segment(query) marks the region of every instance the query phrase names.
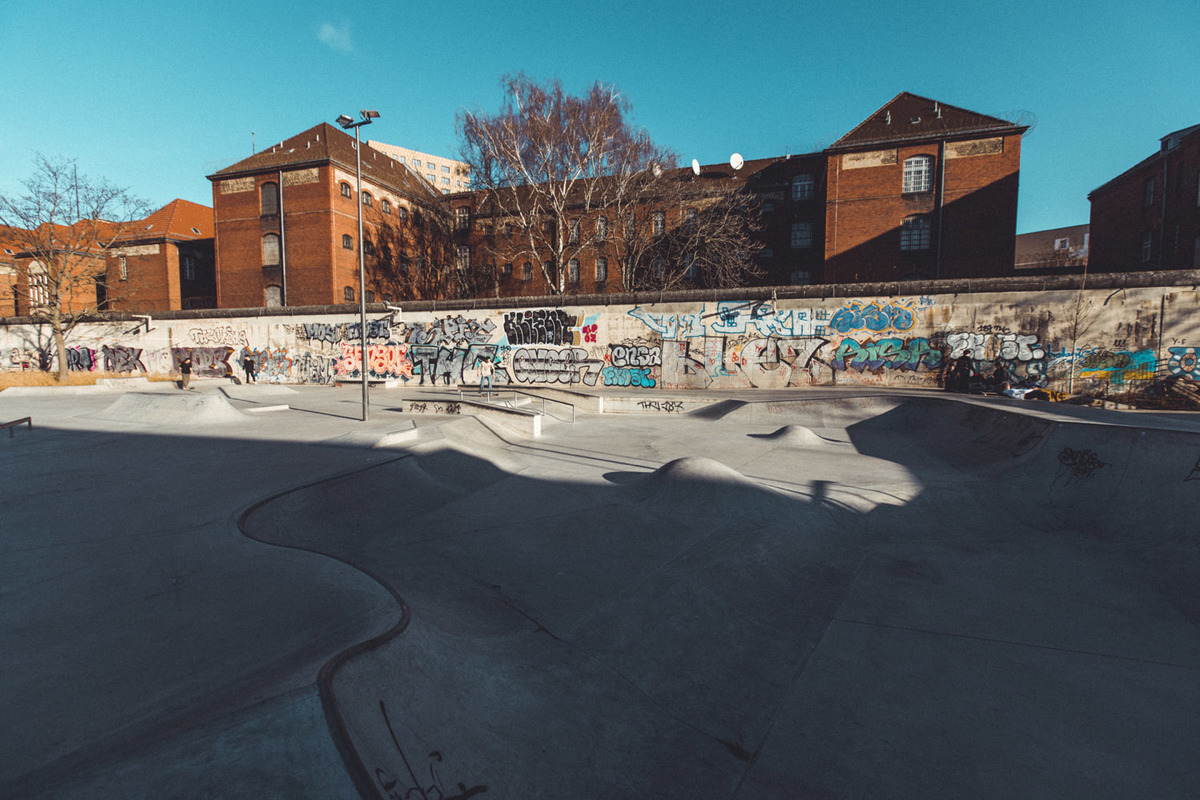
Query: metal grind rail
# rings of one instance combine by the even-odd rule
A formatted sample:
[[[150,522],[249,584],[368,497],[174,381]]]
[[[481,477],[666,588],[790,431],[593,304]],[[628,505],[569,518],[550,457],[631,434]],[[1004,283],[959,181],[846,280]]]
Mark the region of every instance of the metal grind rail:
[[[31,431],[32,427],[32,417],[26,417],[0,424],[0,429],[8,428],[9,438],[13,438],[15,435],[15,428],[22,424],[26,424]]]
[[[483,397],[490,405],[493,395],[497,397],[498,401],[503,402],[500,398],[501,394],[513,394],[514,402],[511,407],[516,408],[515,399],[518,395],[541,401],[541,412],[544,416],[548,416],[574,424],[575,420],[575,406],[570,403],[551,399],[513,389],[506,390],[502,392],[498,390],[489,390],[485,392],[469,391],[460,387],[458,391],[459,400],[462,401],[467,393]],[[570,418],[566,419],[550,414],[547,409],[547,402],[554,404],[565,406],[570,409]]]

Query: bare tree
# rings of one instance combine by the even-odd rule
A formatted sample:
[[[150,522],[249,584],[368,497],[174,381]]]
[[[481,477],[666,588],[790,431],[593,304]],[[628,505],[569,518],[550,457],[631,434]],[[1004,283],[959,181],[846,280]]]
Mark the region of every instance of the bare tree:
[[[709,280],[733,286],[751,265],[753,221],[740,211],[750,205],[715,183],[702,188],[676,167],[676,154],[656,144],[630,121],[631,103],[614,88],[597,82],[579,97],[566,93],[558,79],[539,84],[520,72],[501,79],[506,98],[499,113],[460,112],[458,120],[462,159],[468,163],[477,193],[474,238],[491,261],[536,263],[552,292],[565,294],[571,287],[566,266],[583,254],[613,255],[622,288],[665,287]],[[704,271],[715,277],[699,278]]]
[[[15,256],[17,303],[28,315],[50,326],[60,380],[66,377],[68,368],[65,341],[70,332],[84,319],[100,311],[101,302],[113,299],[105,286],[105,250],[130,231],[134,222],[145,217],[148,211],[146,204],[103,179],[93,180],[78,174],[76,163],[70,160],[52,160],[40,155],[35,158],[35,172],[24,184],[27,194],[21,197],[0,195],[0,224],[9,228],[10,239],[19,249]]]

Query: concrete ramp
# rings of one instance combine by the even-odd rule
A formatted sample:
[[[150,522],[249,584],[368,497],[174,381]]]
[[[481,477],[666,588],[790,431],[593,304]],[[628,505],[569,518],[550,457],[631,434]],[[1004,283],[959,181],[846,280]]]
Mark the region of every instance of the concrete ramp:
[[[124,394],[98,414],[95,418],[117,422],[128,422],[152,425],[178,425],[201,426],[236,423],[245,421],[246,417],[231,405],[223,395],[189,391],[176,393],[152,393],[132,392]]]
[[[787,425],[770,434],[761,437],[782,445],[797,447],[819,447],[828,446],[829,442],[814,432],[809,428],[802,425]]]

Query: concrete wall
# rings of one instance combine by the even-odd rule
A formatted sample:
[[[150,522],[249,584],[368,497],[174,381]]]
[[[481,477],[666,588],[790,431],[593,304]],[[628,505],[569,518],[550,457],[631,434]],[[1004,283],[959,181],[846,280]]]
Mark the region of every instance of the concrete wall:
[[[966,351],[981,363],[1003,358],[1017,375],[1048,374],[1063,389],[1073,364],[1076,391],[1133,388],[1170,377],[1199,382],[1200,290],[1191,285],[1074,290],[751,300],[713,300],[631,305],[567,305],[557,308],[427,310],[368,314],[370,375],[414,383],[476,381],[479,359],[494,358],[497,384],[575,388],[614,386],[644,389],[737,389],[821,385],[939,386],[945,362]],[[263,381],[291,383],[328,383],[361,375],[357,313],[324,313],[156,318],[149,333],[134,320],[81,325],[69,338],[70,369],[160,375],[172,373],[183,353],[191,353],[200,375],[236,374],[243,353],[254,353]],[[49,329],[11,320],[0,324],[0,368],[10,370],[37,363],[36,351],[49,345]]]

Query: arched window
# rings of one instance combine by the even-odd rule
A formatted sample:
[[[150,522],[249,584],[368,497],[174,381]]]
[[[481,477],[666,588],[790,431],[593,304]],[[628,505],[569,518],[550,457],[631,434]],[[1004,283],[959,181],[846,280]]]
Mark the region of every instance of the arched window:
[[[576,258],[571,258],[568,263],[568,282],[573,285],[578,285],[580,281],[580,261]]]
[[[342,238],[342,245],[344,249],[353,249],[353,237],[349,234],[344,234]]]
[[[904,251],[918,251],[930,249],[931,231],[931,225],[928,217],[923,215],[913,215],[903,219],[901,227],[901,237],[900,248]]]
[[[342,196],[349,198],[353,196],[353,191],[351,185],[347,182],[344,181],[340,183],[340,191]]]
[[[814,180],[812,174],[797,174],[792,181],[792,200],[804,200],[809,199],[813,196],[814,190]]]
[[[578,244],[580,239],[580,223],[577,217],[569,220],[569,244]]]
[[[353,287],[348,285],[344,287],[343,292],[343,298],[345,302],[354,302],[355,296],[355,291]]]
[[[902,190],[904,194],[929,192],[932,188],[933,157],[923,155],[910,157],[904,161],[903,170],[903,185]]]
[[[665,230],[665,212],[658,211],[653,213],[652,220],[652,231],[655,236],[660,236],[664,234]]]
[[[595,283],[600,284],[607,282],[607,275],[608,267],[607,258],[603,256],[599,256],[596,261],[596,268]]]
[[[386,198],[381,200],[381,210],[383,214],[391,214],[391,205],[390,201]]]
[[[280,255],[280,238],[278,234],[272,233],[268,233],[263,236],[262,243],[262,264],[264,267],[273,266],[279,266],[281,262]]]
[[[529,261],[525,261],[522,270],[522,281],[532,281],[533,273],[532,263]]]
[[[608,221],[606,216],[599,216],[596,221],[596,238],[600,241],[605,241],[608,233]]]
[[[368,192],[362,192],[362,202],[365,207],[373,207],[373,199],[372,195]]]
[[[268,285],[264,291],[264,302],[266,307],[271,308],[282,307],[282,288],[278,285]]]
[[[407,220],[408,216],[408,209],[403,206],[397,206],[397,215],[400,220]]]
[[[266,216],[277,215],[279,212],[279,202],[278,185],[273,182],[266,182],[260,188],[260,202],[261,216]]]

